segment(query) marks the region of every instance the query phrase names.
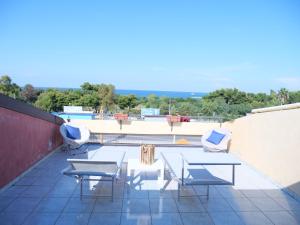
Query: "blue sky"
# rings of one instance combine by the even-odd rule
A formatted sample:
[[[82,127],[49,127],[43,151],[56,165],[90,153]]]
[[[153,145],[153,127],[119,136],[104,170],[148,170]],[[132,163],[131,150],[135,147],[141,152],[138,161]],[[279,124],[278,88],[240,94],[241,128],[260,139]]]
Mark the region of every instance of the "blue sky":
[[[219,88],[238,88],[245,91],[258,92],[267,92],[271,89],[277,90],[282,87],[292,90],[300,90],[300,2],[296,0],[268,1],[255,0],[243,1],[138,1],[78,1],[74,0],[28,1],[0,1],[0,75],[7,74],[19,85],[30,83],[35,86],[78,87],[85,81],[93,83],[112,83],[119,89],[135,89],[209,92]]]

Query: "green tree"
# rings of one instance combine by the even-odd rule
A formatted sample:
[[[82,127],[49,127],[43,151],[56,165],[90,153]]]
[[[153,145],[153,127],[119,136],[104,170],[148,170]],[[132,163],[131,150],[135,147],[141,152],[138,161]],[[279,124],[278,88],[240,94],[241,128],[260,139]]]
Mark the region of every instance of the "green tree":
[[[34,103],[37,99],[38,95],[38,91],[36,90],[35,89],[31,84],[27,84],[22,88],[21,93],[21,98],[25,101],[29,103]]]
[[[86,94],[82,95],[79,102],[81,103],[79,105],[86,107],[89,107],[95,110],[97,110],[99,107],[100,102],[99,99],[99,94],[98,96],[97,92],[93,92],[89,94]]]
[[[100,85],[96,85],[88,83],[90,82],[86,82],[82,84],[81,87],[82,91],[85,93],[97,92],[99,90],[99,86],[102,86]]]
[[[197,115],[198,111],[199,111],[197,106],[191,103],[192,102],[187,102],[183,101],[185,102],[180,102],[176,104],[175,108],[176,114],[183,115],[183,116],[187,115],[185,116],[190,116]]]
[[[287,89],[285,88],[281,88],[278,92],[278,100],[280,101],[281,105],[286,104],[289,102],[289,93]]]
[[[99,95],[100,103],[99,105],[106,111],[112,108],[113,108],[115,101],[115,87],[112,85],[100,84],[98,90]]]
[[[17,98],[19,98],[20,94],[20,88],[17,84],[13,83],[10,77],[6,75],[4,75],[0,77],[0,93],[1,93],[10,97]]]
[[[152,94],[148,96],[147,95],[147,100],[146,107],[151,108],[158,108],[159,106],[159,99],[156,95]]]
[[[170,99],[171,98],[165,97],[161,97],[160,96],[159,101],[160,114],[164,115],[168,115],[169,113],[169,107],[171,107],[171,105],[169,105]]]
[[[131,109],[137,106],[138,104],[137,97],[135,95],[129,94],[131,95],[123,96],[118,96],[118,98],[117,103],[120,108],[120,109],[125,110],[123,109],[127,109],[129,113],[130,109]]]
[[[81,90],[69,90],[62,92],[62,93],[64,97],[64,102],[65,100],[66,105],[75,106],[81,106],[82,104],[82,103],[81,99],[84,95]]]
[[[209,100],[213,100],[217,98],[222,98],[224,99],[226,104],[239,104],[247,102],[249,102],[249,99],[246,93],[238,90],[239,89],[233,88],[235,89],[223,89],[217,90],[208,94],[208,95],[203,97],[203,99]]]
[[[48,89],[48,90],[44,92],[39,95],[37,100],[34,105],[46,111],[51,112],[58,112],[63,110],[63,106],[68,104],[66,101],[66,99],[63,93],[57,90],[53,89]]]
[[[295,103],[300,102],[300,91],[296,91],[292,92],[289,92],[289,103]]]

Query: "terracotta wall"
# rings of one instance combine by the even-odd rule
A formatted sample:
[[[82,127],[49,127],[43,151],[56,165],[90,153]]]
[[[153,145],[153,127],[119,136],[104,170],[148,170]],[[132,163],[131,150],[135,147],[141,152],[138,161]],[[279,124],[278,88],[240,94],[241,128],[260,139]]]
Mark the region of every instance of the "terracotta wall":
[[[237,119],[232,122],[228,122],[223,125],[232,131],[232,139],[230,147],[230,152],[237,154],[244,160],[251,165],[291,192],[300,196],[300,108],[298,108],[252,114],[248,116]]]
[[[62,144],[62,139],[59,133],[59,125],[51,122],[8,109],[0,107],[0,188],[11,181],[35,163],[60,145]]]

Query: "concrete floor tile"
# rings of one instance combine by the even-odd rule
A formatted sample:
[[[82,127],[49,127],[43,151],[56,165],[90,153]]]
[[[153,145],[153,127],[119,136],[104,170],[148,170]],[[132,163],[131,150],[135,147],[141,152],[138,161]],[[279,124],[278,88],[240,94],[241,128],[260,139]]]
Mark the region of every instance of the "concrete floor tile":
[[[121,218],[121,225],[151,225],[151,218],[150,214],[142,214],[126,213],[122,213]]]
[[[60,216],[55,224],[56,225],[87,225],[89,220],[90,214],[91,213],[64,213],[60,215]]]
[[[28,189],[28,186],[12,186],[0,192],[0,197],[16,197],[20,195],[27,189]]]
[[[228,212],[233,211],[233,209],[230,205],[225,199],[221,198],[208,198],[210,199],[202,198],[201,201],[205,209],[209,212]]]
[[[92,212],[95,203],[95,199],[90,198],[86,197],[81,198],[83,199],[77,198],[73,198],[69,199],[69,200],[66,205],[64,209],[64,212],[67,213],[67,212],[74,213],[88,213]]]
[[[151,213],[165,213],[178,212],[177,205],[175,200],[170,198],[162,198],[160,199],[150,199],[150,203]]]
[[[33,213],[28,216],[23,225],[55,225],[55,223],[58,217],[59,217],[59,213]]]
[[[62,186],[56,186],[51,189],[46,195],[46,197],[65,197],[69,198],[71,195],[72,197],[72,195],[75,190],[76,186],[66,186],[60,185]],[[79,194],[76,196],[74,197],[79,197]]]
[[[181,213],[181,217],[184,225],[196,225],[194,224],[201,225],[214,225],[214,224],[208,213]]]
[[[52,187],[50,186],[31,186],[27,188],[22,194],[23,197],[43,197],[50,191]]]
[[[36,198],[24,197],[20,197],[18,198],[17,198],[12,202],[10,204],[4,211],[5,212],[29,212],[33,211],[38,204],[41,200],[41,198]]]
[[[148,199],[124,199],[123,204],[123,206],[122,211],[124,212],[136,214],[150,214],[150,204]]]
[[[239,212],[237,213],[238,215],[241,219],[245,225],[272,225],[272,223],[262,212],[258,211],[256,212]]]
[[[94,206],[93,212],[99,212],[104,213],[111,212],[122,212],[122,209],[123,199],[119,198],[120,199],[114,198],[112,202],[111,198],[97,198],[97,199]]]
[[[178,200],[177,198],[176,201],[176,202],[179,212],[205,212],[205,210],[201,202],[198,198],[194,197],[183,197]]]
[[[213,212],[209,213],[215,225],[244,225],[243,221],[241,219],[238,215],[233,212]]]
[[[299,225],[295,217],[294,217],[286,211],[278,211],[276,212],[264,212],[264,213],[274,224],[279,225]]]
[[[14,185],[19,186],[29,186],[33,184],[38,178],[39,180],[39,177],[35,177],[25,176],[16,181],[16,183],[14,183]]]
[[[150,190],[149,193],[149,199],[160,198],[158,199],[163,198],[173,198],[174,192],[175,194],[176,195],[177,195],[177,191],[167,190],[159,191],[161,190]]]
[[[240,191],[230,186],[219,186],[221,187],[217,187],[217,189],[221,194],[224,198],[230,198],[245,197],[245,195]]]
[[[259,211],[259,210],[248,198],[242,197],[244,198],[227,198],[226,200],[229,204],[236,212],[243,211]]]
[[[300,224],[300,210],[295,210],[293,211],[288,211],[288,213],[294,217],[296,221]]]
[[[6,209],[11,202],[16,198],[14,197],[0,197],[0,212],[1,212]]]
[[[179,213],[160,213],[156,214],[152,214],[152,225],[183,225],[181,218]]]
[[[21,225],[30,213],[28,212],[26,213],[0,213],[0,224],[7,225]]]
[[[287,196],[285,197],[273,198],[276,202],[280,204],[281,206],[287,210],[294,211],[300,211],[300,202],[296,200],[289,196]]]
[[[92,214],[89,220],[89,225],[97,225],[101,224],[106,225],[119,225],[120,223],[121,217],[121,213],[92,213]]]
[[[272,199],[270,198],[262,197],[260,198],[249,198],[252,203],[258,208],[263,211],[281,211],[285,209]]]
[[[147,190],[138,190],[127,187],[126,187],[124,191],[124,198],[133,199],[139,198],[144,199],[148,199],[149,197],[149,191]]]
[[[258,189],[253,189],[249,190],[241,190],[241,191],[245,196],[250,198],[261,197],[267,197],[266,193],[262,190]]]
[[[36,212],[54,213],[57,213],[62,212],[67,203],[69,199],[67,198],[57,198],[47,197],[42,199],[34,210]]]

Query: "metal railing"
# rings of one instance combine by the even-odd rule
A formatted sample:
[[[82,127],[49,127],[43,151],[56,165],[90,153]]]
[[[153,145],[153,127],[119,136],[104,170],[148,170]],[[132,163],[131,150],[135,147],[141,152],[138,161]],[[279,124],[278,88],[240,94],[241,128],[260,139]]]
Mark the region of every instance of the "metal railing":
[[[106,145],[123,145],[121,144],[131,145],[152,144],[160,146],[179,146],[177,145],[186,146],[202,146],[201,141],[201,135],[163,135],[159,134],[155,135],[135,134],[122,134],[100,133],[91,133],[90,140],[88,140],[92,143],[100,143]]]
[[[167,119],[167,115],[151,116],[142,116],[138,114],[129,114],[128,119],[128,120],[133,121],[143,121],[147,120],[154,121],[154,120],[161,121],[166,121]],[[196,116],[184,116],[190,118],[190,121],[193,122],[216,122],[221,123],[224,121],[224,117],[218,116],[203,116],[200,115]],[[103,115],[101,119],[108,120],[115,120],[114,115],[112,114],[105,114],[107,115]],[[96,116],[96,119],[100,119],[100,116]]]

